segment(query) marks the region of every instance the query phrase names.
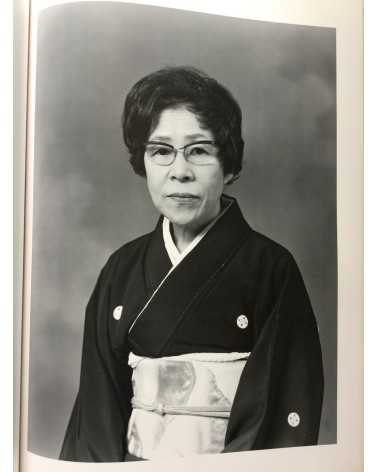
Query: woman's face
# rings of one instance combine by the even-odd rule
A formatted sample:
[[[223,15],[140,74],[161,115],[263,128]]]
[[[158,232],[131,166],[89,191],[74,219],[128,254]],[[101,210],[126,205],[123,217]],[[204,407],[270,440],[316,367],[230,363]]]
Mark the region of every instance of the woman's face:
[[[153,202],[158,211],[166,217],[175,225],[194,231],[198,231],[209,222],[216,217],[220,210],[220,200],[225,184],[232,179],[232,174],[224,175],[221,164],[216,155],[207,165],[196,165],[186,160],[181,149],[176,155],[175,160],[169,165],[159,165],[145,154],[144,160],[147,180],[147,185]],[[212,141],[214,138],[210,130],[202,128],[195,115],[184,107],[165,109],[161,114],[158,124],[149,137],[148,142],[168,144],[176,148],[181,148],[186,145],[200,141]]]

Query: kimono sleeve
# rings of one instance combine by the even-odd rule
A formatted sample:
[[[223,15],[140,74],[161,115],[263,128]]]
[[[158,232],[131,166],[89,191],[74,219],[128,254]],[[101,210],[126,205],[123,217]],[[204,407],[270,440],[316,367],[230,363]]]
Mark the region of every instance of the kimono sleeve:
[[[296,263],[290,254],[277,270],[280,283],[278,288],[272,295],[275,299],[271,312],[264,323],[241,377],[232,408],[225,443],[225,452],[283,447],[312,445],[317,444],[323,397],[323,377],[322,356],[317,325],[303,280]]]
[[[86,309],[79,392],[78,392],[66,432],[61,452],[60,459],[65,460],[89,462],[102,462],[123,461],[125,456],[126,427],[130,410],[129,404],[131,387],[131,381],[127,374],[127,365],[121,365],[111,349],[108,330],[110,279],[109,271],[105,267],[99,277]]]

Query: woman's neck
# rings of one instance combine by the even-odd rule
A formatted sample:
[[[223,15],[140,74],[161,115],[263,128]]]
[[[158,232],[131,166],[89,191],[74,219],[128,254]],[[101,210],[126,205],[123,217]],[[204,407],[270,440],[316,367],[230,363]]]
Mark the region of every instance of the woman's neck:
[[[199,233],[201,231],[194,231],[190,228],[182,227],[172,224],[172,229],[171,234],[176,246],[178,251],[181,253],[186,249]]]
[[[178,251],[181,253],[185,250],[202,230],[207,226],[216,218],[217,218],[221,210],[221,206],[219,205],[218,209],[212,217],[208,219],[204,222],[194,227],[190,225],[186,225],[182,226],[172,223],[171,224],[171,234],[176,246]]]

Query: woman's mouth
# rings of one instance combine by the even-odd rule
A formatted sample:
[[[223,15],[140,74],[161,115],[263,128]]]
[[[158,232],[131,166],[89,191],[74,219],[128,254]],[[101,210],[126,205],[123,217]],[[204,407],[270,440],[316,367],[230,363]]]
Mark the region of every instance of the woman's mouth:
[[[179,203],[191,203],[194,201],[198,200],[199,198],[198,196],[194,194],[188,193],[175,192],[175,193],[168,194],[167,197]]]

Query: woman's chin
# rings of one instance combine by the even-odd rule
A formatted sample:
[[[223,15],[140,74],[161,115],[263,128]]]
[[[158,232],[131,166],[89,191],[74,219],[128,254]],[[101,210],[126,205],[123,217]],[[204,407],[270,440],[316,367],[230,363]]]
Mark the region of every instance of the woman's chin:
[[[178,215],[170,213],[168,214],[163,215],[166,216],[172,224],[183,228],[188,227],[196,226],[197,217],[195,219],[194,215],[190,215],[180,214]]]

